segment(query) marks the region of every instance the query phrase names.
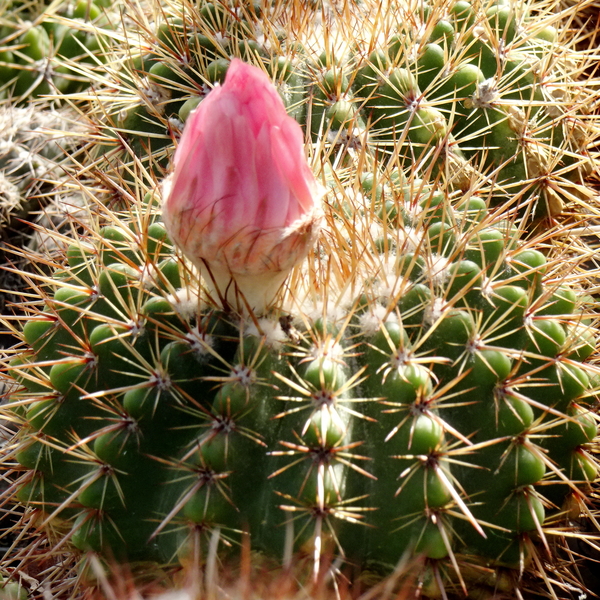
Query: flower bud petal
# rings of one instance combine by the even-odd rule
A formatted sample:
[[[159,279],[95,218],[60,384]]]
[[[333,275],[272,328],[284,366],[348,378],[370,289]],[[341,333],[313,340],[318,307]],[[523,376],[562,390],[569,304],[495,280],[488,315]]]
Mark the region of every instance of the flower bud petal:
[[[216,86],[189,116],[174,157],[174,171],[164,184],[163,219],[171,237],[184,253],[200,270],[213,299],[239,307],[247,306],[261,312],[271,302],[291,269],[303,259],[316,241],[321,224],[320,189],[305,158],[302,131],[297,122],[289,116],[277,91],[266,75],[259,69],[234,58],[222,86]]]

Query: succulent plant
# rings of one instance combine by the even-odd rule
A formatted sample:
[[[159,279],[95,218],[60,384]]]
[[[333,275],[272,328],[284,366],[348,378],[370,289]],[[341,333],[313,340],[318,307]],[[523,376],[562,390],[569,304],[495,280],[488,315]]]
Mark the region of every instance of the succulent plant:
[[[23,471],[14,487],[31,525],[44,526],[59,547],[137,562],[177,563],[196,548],[205,552],[218,531],[223,558],[235,553],[247,531],[253,549],[275,559],[295,551],[310,552],[317,566],[322,554],[339,554],[352,563],[393,567],[407,550],[430,558],[422,577],[427,584],[457,590],[493,567],[508,568],[507,589],[518,590],[523,570],[540,569],[567,507],[570,515],[587,511],[585,500],[598,469],[589,447],[596,434],[594,368],[586,362],[596,343],[589,317],[594,302],[563,274],[564,264],[519,240],[519,229],[486,208],[478,196],[451,195],[394,171],[387,175],[374,167],[372,172],[337,182],[329,191],[326,236],[303,270],[294,276],[282,302],[263,316],[243,316],[206,303],[191,268],[174,252],[151,195],[126,212],[105,214],[113,222],[67,248],[67,264],[37,285],[40,301],[30,305],[21,347],[7,368],[21,386],[5,409],[21,427],[5,456]],[[386,184],[378,197],[372,178]]]
[[[110,0],[81,0],[75,4],[67,2],[61,4],[46,2],[8,2],[4,4],[0,13],[0,98],[19,104],[25,104],[40,96],[73,93],[90,85],[94,79],[80,73],[77,65],[78,61],[88,63],[88,69],[101,61],[108,47],[109,38],[102,30],[110,27],[106,12],[111,6]]]
[[[6,103],[0,106],[0,170],[9,181],[19,189],[20,193],[27,197],[39,194],[45,180],[58,178],[63,173],[67,155],[73,153],[85,125],[76,122],[76,113],[65,110],[37,110],[32,107],[16,107]]]
[[[422,596],[542,593],[582,589],[568,537],[588,538],[573,523],[594,516],[590,500],[599,465],[593,451],[597,432],[596,302],[586,262],[590,250],[569,229],[579,225],[591,193],[582,180],[590,164],[585,137],[593,132],[584,107],[593,100],[583,83],[580,97],[565,69],[569,52],[555,41],[550,7],[501,4],[474,8],[461,0],[449,7],[399,6],[374,18],[365,6],[324,7],[206,4],[163,7],[166,18],[155,35],[140,14],[128,14],[148,34],[140,52],[132,44],[111,56],[106,69],[119,85],[98,97],[98,134],[90,145],[84,176],[98,179],[84,190],[90,203],[86,220],[72,219],[78,238],[47,232],[64,251],[43,259],[39,275],[28,275],[31,288],[21,326],[5,319],[22,341],[5,356],[5,371],[14,384],[2,413],[19,428],[4,450],[3,461],[15,481],[4,497],[23,506],[18,539],[34,538],[27,547],[14,542],[14,561],[57,561],[54,570],[69,581],[56,556],[79,568],[79,581],[114,560],[138,573],[213,560],[229,565],[251,548],[256,565],[308,565],[318,578],[323,564],[336,576],[345,569],[382,575],[418,556],[409,583]],[[231,54],[241,54],[271,74],[290,113],[303,125],[313,172],[324,187],[324,229],[315,248],[296,266],[275,299],[258,307],[246,302],[242,285],[232,298],[211,280],[210,257],[173,225],[173,211],[216,206],[204,198],[197,179],[219,173],[221,162],[183,133],[171,185],[163,195],[155,183],[185,122],[197,128],[190,111],[227,72]],[[574,204],[570,224],[532,233],[528,216],[556,216],[563,203],[555,191]],[[210,221],[202,235],[220,240],[239,234],[239,221]],[[321,11],[325,44],[294,28]],[[230,146],[231,170],[247,174],[248,150]],[[241,115],[223,111],[224,131]],[[204,107],[226,97],[227,81]],[[438,48],[449,67],[434,68]],[[266,188],[277,178],[263,168]],[[189,156],[204,156],[196,171]],[[292,152],[298,171],[307,166]],[[260,217],[248,212],[249,229]]]
[[[590,63],[586,53],[577,53],[566,43],[568,10],[557,14],[552,3],[467,2],[462,0],[441,5],[422,2],[353,4],[324,8],[322,19],[315,19],[315,8],[287,10],[285,3],[229,3],[219,0],[205,0],[198,9],[184,1],[166,4],[153,24],[137,16],[139,34],[132,35],[107,85],[100,102],[90,97],[91,112],[96,114],[105,140],[93,153],[113,166],[130,161],[130,170],[166,168],[173,139],[177,137],[189,112],[214,85],[223,80],[232,55],[260,65],[278,85],[290,113],[317,139],[329,141],[332,161],[339,160],[341,153],[366,145],[398,166],[415,168],[423,178],[432,181],[439,177],[455,188],[465,190],[475,181],[493,181],[493,201],[508,203],[540,218],[576,211],[594,195],[584,181],[595,167],[589,151],[595,138],[593,108],[594,84],[576,81]]]
[[[24,269],[28,261],[18,250],[24,246],[32,248],[40,242],[31,223],[48,225],[48,218],[56,219],[59,206],[66,205],[69,200],[63,191],[58,199],[53,191],[60,182],[68,179],[69,165],[73,167],[72,156],[76,151],[84,125],[76,123],[75,114],[64,109],[56,110],[47,107],[43,110],[30,107],[18,107],[5,103],[0,108],[0,290],[0,309],[2,313],[10,312],[5,303],[18,302],[15,293],[23,289],[23,279],[14,270]],[[69,201],[73,205],[73,193]]]

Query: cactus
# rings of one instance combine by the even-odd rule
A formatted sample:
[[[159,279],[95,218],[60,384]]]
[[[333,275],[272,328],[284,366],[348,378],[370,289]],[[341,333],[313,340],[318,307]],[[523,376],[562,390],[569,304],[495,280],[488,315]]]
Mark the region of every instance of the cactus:
[[[553,39],[549,7],[537,7],[544,19],[529,18],[526,8],[503,4],[478,8],[471,24],[468,5],[461,0],[445,9],[420,5],[408,21],[399,7],[373,20],[348,2],[345,13],[319,7],[242,6],[234,11],[222,4],[168,6],[155,38],[140,12],[127,15],[148,34],[138,50],[136,35],[106,66],[119,85],[95,99],[97,129],[82,176],[88,214],[70,218],[75,237],[48,230],[54,251],[41,257],[39,275],[28,274],[31,291],[22,305],[27,317],[4,321],[22,340],[3,360],[11,385],[1,413],[19,429],[3,450],[3,462],[14,481],[4,498],[23,507],[12,558],[23,563],[53,564],[59,593],[99,572],[99,565],[121,562],[145,576],[204,561],[230,566],[251,550],[255,565],[301,570],[307,562],[317,578],[328,563],[379,578],[418,556],[409,583],[424,596],[546,593],[583,584],[570,572],[577,561],[569,551],[569,535],[587,539],[572,523],[595,516],[589,502],[599,466],[595,457],[597,368],[594,363],[596,302],[590,294],[589,250],[567,226],[531,233],[528,216],[555,217],[562,205],[552,186],[573,204],[571,218],[576,224],[591,193],[586,187],[589,85],[579,97],[564,70],[568,52]],[[304,126],[315,174],[325,187],[324,230],[315,249],[294,270],[274,302],[261,313],[224,300],[174,246],[161,219],[161,194],[154,183],[172,155],[173,143],[190,110],[227,71],[230,54],[240,54],[270,73],[291,114]],[[337,23],[323,45],[293,27],[316,12]],[[510,139],[517,127],[531,135],[511,157],[498,154],[498,139]],[[457,70],[446,73],[430,66],[439,48]],[[548,176],[530,171],[544,152],[554,170]],[[468,95],[456,81],[463,75],[473,77]],[[365,17],[359,30],[349,15]]]
[[[66,110],[36,110],[32,107],[22,108],[5,104],[0,107],[0,170],[9,181],[18,188],[20,194],[27,196],[35,196],[45,190],[43,186],[45,180],[52,178],[57,179],[64,173],[67,154],[73,153],[79,141],[79,137],[85,126],[77,123],[77,113]],[[24,212],[19,216],[24,216],[28,213]]]
[[[136,16],[141,25],[138,37],[133,35],[99,103],[92,97],[90,112],[95,112],[105,139],[94,151],[94,157],[107,157],[107,167],[126,161],[137,173],[141,166],[159,173],[168,165],[169,150],[189,112],[216,82],[222,81],[232,55],[262,66],[278,84],[290,112],[316,139],[328,139],[333,162],[343,151],[366,145],[404,168],[411,164],[426,179],[442,178],[456,189],[466,190],[474,182],[493,181],[493,203],[503,202],[541,218],[581,210],[594,195],[584,182],[595,166],[588,151],[593,142],[592,83],[574,82],[589,64],[584,53],[576,54],[566,43],[566,27],[561,28],[565,13],[554,14],[552,4],[453,2],[440,5],[417,2],[380,6],[344,4],[344,9],[324,11],[322,28],[310,32],[307,23],[318,20],[310,9],[287,10],[284,4],[227,3],[220,0],[205,0],[198,11],[184,1],[162,7],[162,19],[150,24]]]
[[[106,11],[110,8],[111,0],[81,0],[76,4],[64,3],[58,11],[56,3],[9,2],[4,5],[4,14],[0,13],[0,98],[22,104],[41,96],[73,93],[90,85],[95,80],[87,74],[82,75],[77,66],[78,62],[88,63],[88,69],[101,61],[108,47],[110,38],[103,29],[110,27]]]
[[[24,108],[5,103],[0,106],[0,172],[2,183],[2,194],[5,200],[2,204],[0,215],[0,226],[3,239],[16,243],[15,237],[10,234],[16,229],[22,228],[21,220],[39,221],[39,210],[52,202],[49,198],[53,189],[68,177],[67,173],[74,167],[73,158],[76,154],[80,138],[85,129],[85,124],[77,121],[77,112],[66,109],[57,110],[46,107],[42,110],[31,107]]]
[[[374,167],[372,172],[344,180],[330,190],[328,234],[301,273],[297,273],[279,306],[260,318],[224,312],[199,295],[194,274],[175,252],[158,217],[153,194],[124,213],[106,212],[110,224],[66,249],[67,264],[37,286],[42,303],[32,304],[22,332],[23,346],[6,366],[20,387],[4,410],[21,426],[5,457],[22,471],[15,488],[31,526],[42,524],[60,547],[136,562],[177,563],[196,548],[206,549],[218,530],[223,557],[235,553],[247,531],[253,549],[271,557],[285,556],[286,543],[311,554],[317,566],[322,554],[339,554],[352,563],[393,567],[408,550],[431,559],[422,576],[459,591],[471,571],[508,567],[511,589],[519,589],[522,569],[539,568],[565,509],[571,514],[587,511],[585,499],[598,468],[589,448],[595,436],[593,368],[586,363],[595,346],[595,331],[588,318],[594,302],[564,276],[564,264],[521,241],[516,225],[501,219],[476,196],[453,196],[393,170],[388,176]]]
[[[80,137],[86,125],[77,122],[77,113],[66,109],[55,110],[48,107],[41,109],[18,107],[7,103],[0,106],[0,238],[2,246],[0,252],[0,306],[3,313],[7,312],[5,302],[17,302],[16,296],[9,291],[23,290],[23,278],[10,271],[15,268],[24,269],[27,263],[25,256],[19,254],[19,248],[26,247],[33,249],[45,243],[42,229],[54,225],[59,228],[64,225],[64,214],[69,212],[75,215],[82,202],[77,197],[78,191],[55,193],[56,187],[69,180]],[[41,228],[36,230],[32,223],[36,224]]]

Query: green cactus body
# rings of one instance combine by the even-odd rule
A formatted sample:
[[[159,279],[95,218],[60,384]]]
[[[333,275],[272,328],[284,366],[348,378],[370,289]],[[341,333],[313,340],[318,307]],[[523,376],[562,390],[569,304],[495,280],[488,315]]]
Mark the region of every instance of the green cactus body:
[[[105,59],[105,54],[110,44],[110,37],[106,34],[111,28],[106,12],[111,3],[81,0],[77,3],[66,3],[56,12],[56,7],[38,6],[29,3],[20,7],[18,2],[9,2],[9,17],[0,29],[0,44],[2,48],[0,55],[0,98],[23,105],[40,96],[74,93],[85,89],[91,82],[86,76],[82,76],[76,63],[87,63],[88,68]]]
[[[422,187],[415,197],[415,182],[377,172],[363,179],[347,207],[369,223],[370,239],[345,228],[342,212],[329,214],[329,227],[349,243],[344,261],[367,244],[375,278],[357,269],[352,298],[335,297],[337,282],[329,280],[328,303],[296,295],[291,309],[253,320],[208,307],[192,290],[189,270],[174,253],[162,225],[145,204],[124,219],[131,227],[106,226],[94,240],[68,248],[68,268],[56,273],[42,311],[25,325],[22,336],[31,350],[8,366],[19,387],[7,408],[22,426],[12,447],[23,472],[16,497],[34,513],[59,521],[74,551],[171,565],[219,531],[223,556],[236,553],[243,532],[249,532],[253,549],[280,558],[289,544],[315,558],[332,551],[350,562],[393,565],[408,551],[442,564],[461,556],[472,563],[515,568],[531,559],[545,523],[574,494],[585,494],[597,471],[588,449],[596,433],[586,358],[594,333],[581,322],[586,301],[575,287],[546,283],[547,259],[541,252],[521,246],[513,229],[493,220],[477,202],[455,202],[442,192]],[[392,199],[396,210],[394,217],[382,207]],[[387,235],[387,243],[376,243],[377,232]]]
[[[232,6],[214,1],[160,8],[161,20],[129,33],[122,49],[113,48],[106,76],[89,97],[86,115],[99,126],[85,158],[101,170],[97,188],[109,192],[124,211],[112,213],[99,199],[80,239],[65,248],[62,264],[39,278],[36,301],[26,303],[21,347],[5,360],[7,373],[17,385],[1,412],[20,426],[3,457],[19,474],[13,497],[25,508],[24,523],[40,526],[59,547],[86,562],[91,555],[136,565],[181,565],[218,544],[219,561],[235,560],[249,533],[252,550],[274,562],[308,554],[317,573],[321,559],[333,556],[377,572],[389,572],[406,555],[425,558],[417,583],[425,596],[472,586],[475,595],[485,573],[495,591],[521,595],[524,572],[538,563],[561,525],[584,505],[599,469],[592,451],[597,429],[596,402],[594,299],[584,294],[589,278],[576,276],[576,252],[525,236],[529,221],[517,216],[555,217],[567,200],[585,205],[589,126],[573,90],[559,36],[551,25],[541,29],[526,8],[500,2],[480,6],[461,0],[444,6],[391,4],[377,23],[357,4],[336,15],[335,35],[296,30],[282,3]],[[159,194],[143,194],[167,167],[183,123],[211,89],[225,77],[232,55],[262,66],[275,82],[288,110],[304,127],[326,194],[326,233],[267,315],[241,316],[210,304],[194,269],[175,250],[159,217]],[[0,68],[19,97],[80,89],[50,81],[23,82],[37,62],[50,60],[86,74],[82,49],[104,44],[106,0],[72,5],[67,18],[51,18],[21,34],[22,51],[1,50]],[[312,11],[302,4],[296,22],[312,22]],[[21,29],[12,26],[0,33],[3,40]],[[365,39],[355,33],[364,19]]]

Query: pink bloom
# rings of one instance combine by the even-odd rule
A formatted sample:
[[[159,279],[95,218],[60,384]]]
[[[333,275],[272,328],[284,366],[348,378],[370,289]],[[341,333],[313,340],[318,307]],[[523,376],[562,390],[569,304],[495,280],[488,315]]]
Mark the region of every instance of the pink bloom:
[[[172,239],[189,259],[200,268],[207,288],[223,301],[262,310],[273,298],[290,270],[303,259],[316,241],[321,221],[320,198],[318,186],[304,156],[302,129],[288,114],[276,89],[262,70],[233,58],[222,86],[217,86],[189,116],[174,158],[174,172],[166,183],[163,219]]]

